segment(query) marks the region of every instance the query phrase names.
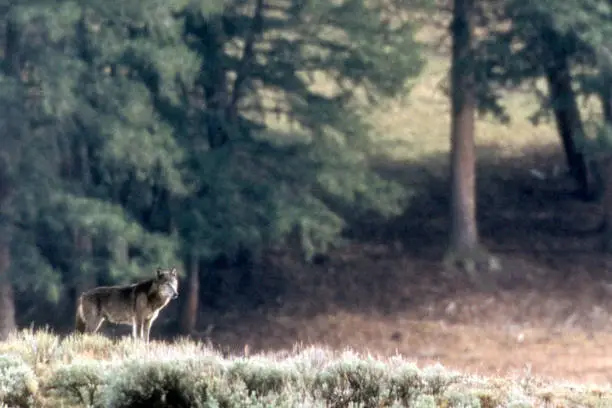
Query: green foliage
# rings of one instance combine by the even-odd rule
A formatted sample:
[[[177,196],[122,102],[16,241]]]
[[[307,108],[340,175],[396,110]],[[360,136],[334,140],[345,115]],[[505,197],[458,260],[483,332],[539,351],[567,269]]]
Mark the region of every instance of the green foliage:
[[[297,229],[300,244],[308,258],[318,251],[324,251],[339,236],[346,224],[346,208],[352,208],[354,218],[362,217],[368,209],[387,215],[399,213],[406,202],[407,195],[397,184],[384,180],[368,169],[365,157],[349,148],[325,148],[319,145],[305,146],[301,148],[277,147],[265,142],[234,143],[231,152],[210,152],[211,159],[204,164],[207,172],[218,172],[213,183],[205,186],[209,194],[189,204],[179,219],[193,227],[186,233],[189,241],[201,243],[199,250],[203,256],[213,256],[223,253],[233,253],[243,246],[252,250],[278,242],[281,237],[285,237]],[[207,209],[205,218],[200,209]],[[274,183],[261,182],[274,179]]]
[[[412,364],[406,364],[398,368],[396,368],[393,376],[390,380],[390,389],[404,405],[408,406],[413,402],[415,398],[423,392],[424,385],[421,377],[421,373],[417,366]]]
[[[11,273],[14,277],[14,286],[17,291],[22,292],[29,291],[37,295],[41,295],[45,298],[53,302],[59,301],[62,287],[61,274],[51,264],[41,252],[34,238],[30,232],[22,231],[18,231],[12,236],[11,247],[12,254]]]
[[[383,180],[370,169],[367,160],[371,133],[360,114],[375,103],[406,92],[408,80],[419,72],[423,64],[409,19],[390,15],[386,2],[351,0],[329,3],[314,0],[265,3],[213,0],[194,2],[182,0],[114,5],[91,0],[56,3],[24,2],[4,8],[1,35],[6,40],[0,80],[0,106],[5,107],[4,128],[13,129],[6,141],[13,197],[4,228],[12,230],[12,271],[17,291],[37,293],[56,303],[72,285],[99,280],[123,283],[148,274],[154,266],[178,264],[187,252],[210,258],[246,249],[253,252],[281,242],[295,232],[306,259],[341,242],[342,230],[353,219],[373,212],[385,216],[400,213],[408,198],[401,185]]]
[[[226,29],[220,34],[214,20],[207,24],[194,16],[189,26],[193,33],[205,31],[209,36],[207,41],[196,48],[202,55],[205,69],[200,73],[200,82],[205,83],[218,76],[222,78],[237,65],[237,78],[229,92],[220,86],[204,85],[204,91],[216,92],[221,99],[243,95],[246,108],[239,110],[239,118],[217,117],[230,140],[227,145],[213,150],[191,149],[196,155],[190,160],[198,171],[192,176],[202,194],[184,203],[181,225],[191,226],[185,233],[188,243],[205,257],[235,253],[241,246],[253,250],[282,241],[289,233],[297,232],[300,244],[307,258],[337,242],[351,209],[382,211],[385,215],[399,213],[402,203],[399,185],[384,182],[369,170],[363,153],[367,150],[367,127],[358,114],[357,92],[364,92],[373,100],[402,92],[406,79],[418,72],[422,64],[417,54],[411,26],[404,24],[392,28],[386,25],[380,7],[366,7],[363,1],[349,1],[336,4],[313,1],[304,3],[275,4],[276,11],[261,11],[261,33],[257,26],[257,6],[224,15]],[[246,44],[240,59],[233,53],[222,53],[215,37],[229,44],[234,37],[255,42],[254,55],[248,60]],[[290,126],[289,130],[282,126],[270,127],[272,115]],[[218,56],[219,65],[208,66],[206,57]],[[202,118],[196,112],[197,124],[210,120],[211,111]],[[328,86],[325,90],[317,89],[323,76]],[[252,17],[253,26],[243,28],[243,21]],[[248,72],[239,69],[248,63],[250,68]],[[344,205],[342,212],[336,202]]]
[[[291,376],[291,372],[278,366],[272,365],[267,361],[258,361],[251,359],[243,361],[238,360],[228,368],[227,374],[231,382],[238,380],[244,382],[248,393],[258,396],[265,396],[269,394],[279,394],[288,384],[297,381]]]
[[[415,408],[436,408],[437,404],[435,398],[431,395],[418,395],[412,405]]]
[[[106,362],[90,361],[76,361],[64,366],[61,366],[50,374],[51,379],[46,385],[47,389],[57,397],[64,398],[67,402],[84,406],[93,406],[98,399],[101,388],[105,381],[107,375],[112,368],[111,364]]]
[[[553,105],[568,102],[550,100],[536,82],[549,70],[559,70],[558,64],[559,58],[566,58],[572,69],[577,90],[580,95],[587,96],[600,93],[603,83],[602,74],[609,70],[609,52],[605,40],[612,32],[611,20],[612,12],[609,2],[602,0],[568,1],[561,4],[555,1],[530,2],[523,0],[508,0],[494,6],[483,3],[478,12],[481,22],[485,22],[488,35],[479,38],[475,45],[476,76],[479,82],[479,102],[482,111],[492,113],[505,122],[510,119],[505,107],[500,104],[504,89],[531,89],[540,98],[541,106],[530,118],[536,123],[547,117]]]
[[[31,367],[21,358],[16,355],[0,355],[0,403],[13,407],[32,407],[36,400],[36,394],[38,390],[38,381]]]
[[[599,120],[595,119],[587,119],[585,122],[585,131],[589,137],[584,143],[583,150],[589,155],[593,156],[600,152],[610,151],[612,148],[612,128],[607,124],[603,123]]]
[[[383,367],[374,363],[370,363],[358,360],[354,361],[349,360],[330,364],[327,368],[317,375],[313,387],[313,394],[335,406],[342,407],[346,407],[363,404],[364,406],[371,407],[377,406],[386,399],[383,393],[383,388],[386,381],[386,373]]]
[[[480,400],[478,396],[470,393],[460,392],[452,392],[447,395],[446,400],[448,401],[448,405],[455,408],[481,408],[481,404]]]
[[[509,394],[506,401],[505,406],[512,408],[525,408],[534,406],[534,401],[532,397],[525,395],[522,391],[517,389],[513,389]]]
[[[112,374],[111,380],[101,396],[102,406],[118,407],[153,406],[203,407],[208,398],[206,380],[204,376],[198,375],[197,364],[192,361],[173,361],[145,363],[134,361],[125,363],[117,372]]]
[[[436,396],[442,395],[451,385],[458,382],[460,378],[458,374],[447,370],[440,364],[426,367],[421,373],[421,375],[424,386],[426,392]]]

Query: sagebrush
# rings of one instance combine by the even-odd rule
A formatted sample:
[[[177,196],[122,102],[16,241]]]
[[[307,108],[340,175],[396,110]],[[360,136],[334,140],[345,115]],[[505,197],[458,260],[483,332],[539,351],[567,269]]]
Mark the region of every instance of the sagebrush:
[[[309,347],[297,348],[291,352],[262,354],[250,356],[226,356],[201,343],[181,339],[171,344],[154,342],[147,345],[129,338],[114,341],[101,336],[73,335],[62,339],[47,331],[21,331],[0,345],[0,404],[13,407],[246,407],[356,407],[475,408],[544,406],[548,404],[558,407],[574,406],[589,407],[612,406],[612,390],[582,386],[551,384],[527,375],[517,378],[483,378],[451,371],[439,365],[422,368],[400,356],[381,358],[349,351],[337,352],[325,348]]]

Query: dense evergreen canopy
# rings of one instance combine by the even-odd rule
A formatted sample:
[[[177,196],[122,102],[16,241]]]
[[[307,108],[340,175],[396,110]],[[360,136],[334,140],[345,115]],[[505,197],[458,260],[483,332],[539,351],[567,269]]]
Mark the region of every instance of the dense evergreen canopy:
[[[354,215],[371,210],[390,215],[401,210],[406,195],[400,186],[382,179],[368,168],[366,154],[371,135],[359,112],[368,104],[406,91],[407,79],[419,73],[421,64],[411,25],[399,17],[386,2],[351,0],[333,2],[306,0],[102,2],[84,1],[29,1],[3,5],[0,31],[4,45],[0,86],[3,133],[1,146],[8,198],[3,201],[3,227],[10,238],[12,279],[18,291],[37,291],[56,301],[64,290],[95,282],[126,282],[156,266],[176,264],[190,255],[211,259],[221,254],[230,256],[243,249],[255,252],[295,233],[307,258],[339,239],[346,220],[341,209],[350,208]]]

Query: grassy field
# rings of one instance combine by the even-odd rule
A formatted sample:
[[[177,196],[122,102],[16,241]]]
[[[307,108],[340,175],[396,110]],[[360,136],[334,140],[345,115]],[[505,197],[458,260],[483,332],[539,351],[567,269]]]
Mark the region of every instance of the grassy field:
[[[0,398],[6,406],[76,407],[81,406],[124,407],[278,407],[483,407],[604,407],[612,405],[612,389],[544,382],[526,372],[515,378],[486,378],[450,371],[439,365],[420,367],[398,355],[386,358],[360,354],[349,350],[339,351],[310,347],[296,347],[289,352],[242,356],[224,356],[203,344],[181,339],[172,344],[154,342],[147,346],[128,339],[113,341],[101,336],[68,337],[61,339],[46,331],[23,331],[0,345]]]

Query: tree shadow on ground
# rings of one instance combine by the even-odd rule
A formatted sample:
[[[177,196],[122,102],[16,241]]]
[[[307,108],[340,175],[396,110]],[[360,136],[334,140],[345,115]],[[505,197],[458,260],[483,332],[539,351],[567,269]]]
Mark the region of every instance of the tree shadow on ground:
[[[578,324],[587,327],[611,328],[609,321],[589,316],[594,303],[610,307],[608,288],[603,282],[612,279],[608,273],[612,260],[600,250],[601,237],[595,230],[602,216],[599,203],[581,201],[574,193],[573,182],[563,173],[564,158],[558,145],[520,152],[520,156],[512,157],[493,147],[479,147],[478,178],[478,219],[483,242],[489,250],[500,258],[504,267],[497,279],[498,286],[483,294],[463,274],[445,269],[441,261],[447,246],[449,193],[447,155],[431,156],[419,162],[391,162],[382,160],[374,163],[376,170],[386,178],[402,183],[416,193],[405,212],[388,221],[374,215],[353,220],[346,232],[352,243],[348,247],[336,249],[313,264],[306,264],[285,252],[268,253],[263,261],[249,266],[250,286],[239,295],[235,281],[238,267],[207,271],[208,276],[224,282],[204,291],[201,326],[212,330],[211,340],[227,347],[248,343],[273,348],[290,347],[296,338],[304,338],[303,325],[309,326],[314,339],[317,331],[312,322],[319,316],[333,316],[338,313],[377,316],[381,318],[448,319],[448,305],[460,298],[466,313],[454,313],[454,322],[468,321],[478,308],[480,315],[495,320],[538,321],[553,325],[577,314],[582,316]],[[498,301],[491,303],[489,296],[496,297]],[[517,304],[508,307],[508,299]]]
[[[601,219],[601,209],[598,203],[580,200],[571,179],[564,173],[564,159],[557,145],[523,152],[520,157],[502,157],[502,151],[492,147],[480,147],[477,174],[477,216],[482,239],[493,252],[526,252],[539,251],[588,252],[597,251],[595,228]],[[416,255],[427,254],[440,258],[446,249],[448,238],[450,188],[448,178],[448,155],[429,157],[424,162],[416,163],[378,162],[375,167],[383,176],[415,189],[416,194],[403,214],[383,224],[372,225],[366,221],[355,223],[351,228],[350,234],[352,238],[366,243],[373,237],[381,242],[401,241],[405,250]]]
[[[606,280],[612,281],[610,257],[600,251],[600,236],[594,230],[602,215],[599,203],[582,201],[573,194],[574,186],[563,173],[564,159],[558,146],[523,151],[519,157],[504,155],[502,150],[489,147],[479,147],[478,178],[478,219],[483,242],[490,251],[500,257],[504,267],[497,280],[499,285],[487,293],[481,293],[463,274],[445,269],[441,262],[447,244],[449,195],[447,155],[430,156],[418,162],[374,161],[375,169],[385,178],[402,183],[415,193],[404,213],[388,221],[374,215],[353,220],[346,232],[352,243],[308,264],[286,251],[268,253],[259,261],[211,265],[203,271],[201,286],[201,310],[196,338],[206,339],[229,350],[240,351],[245,343],[256,349],[290,348],[296,341],[315,341],[323,336],[338,333],[338,346],[347,334],[342,327],[347,316],[369,316],[375,319],[415,319],[419,321],[449,320],[458,323],[477,318],[486,321],[530,321],[553,326],[577,314],[579,326],[611,329],[610,321],[589,315],[594,304],[612,310]],[[174,304],[160,315],[152,337],[173,338],[176,334],[178,304]],[[110,335],[124,335],[130,331],[109,327],[104,332]],[[335,327],[329,320],[339,319]],[[54,327],[63,327],[59,321]]]

